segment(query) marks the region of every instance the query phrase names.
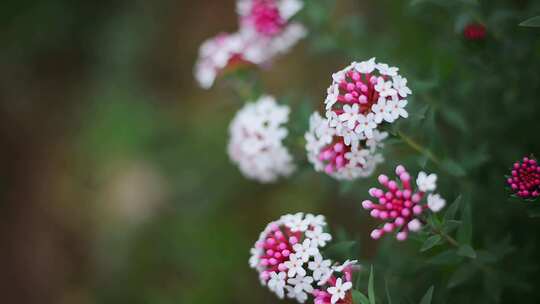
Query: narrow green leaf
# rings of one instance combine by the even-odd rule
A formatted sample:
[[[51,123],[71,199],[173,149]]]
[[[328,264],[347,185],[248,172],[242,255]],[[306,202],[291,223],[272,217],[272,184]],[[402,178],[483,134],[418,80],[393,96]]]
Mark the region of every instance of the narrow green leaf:
[[[325,250],[324,251],[325,256],[335,260],[344,260],[348,258],[353,255],[353,248],[355,247],[356,243],[355,241],[346,241],[342,242],[339,242],[329,247]]]
[[[476,259],[477,255],[475,251],[470,245],[465,244],[460,246],[457,252],[458,255],[471,258],[474,259]]]
[[[422,252],[424,252],[432,248],[438,244],[441,240],[442,239],[440,235],[435,235],[430,237],[423,243],[423,244],[420,250]]]
[[[525,27],[540,27],[540,16],[536,16],[531,18],[530,18],[520,23],[519,25]]]
[[[368,289],[369,303],[371,304],[375,304],[376,302],[375,298],[374,285],[374,277],[373,266],[371,266],[370,277],[369,276]]]
[[[431,304],[432,300],[432,298],[434,290],[434,286],[431,286],[423,297],[420,302],[420,304]]]
[[[448,250],[443,252],[442,252],[431,258],[427,260],[427,264],[428,263],[436,265],[451,265],[459,263],[463,258],[460,256],[458,256],[454,250]]]
[[[392,304],[392,301],[388,286],[388,282],[389,281],[385,280],[385,290],[387,298],[387,302],[388,304]]]
[[[460,226],[462,222],[460,221],[453,220],[449,220],[445,222],[443,226],[443,232],[445,233],[449,233],[453,231]]]
[[[463,167],[457,162],[451,159],[447,159],[442,162],[442,166],[446,169],[447,172],[456,177],[462,177],[466,175],[467,173]]]
[[[470,204],[466,203],[464,203],[462,209],[462,214],[461,218],[462,224],[459,229],[457,234],[457,238],[460,244],[469,244],[471,243],[472,235],[472,221],[471,208]]]
[[[447,209],[446,213],[445,211],[444,219],[447,220],[451,220],[455,219],[458,209],[459,211],[460,204],[462,200],[462,195],[459,195]]]
[[[477,269],[474,265],[469,264],[465,264],[461,266],[460,266],[452,275],[449,279],[447,286],[449,288],[453,288],[465,282],[469,279],[476,273]]]
[[[352,293],[353,303],[358,304],[368,304],[370,303],[368,299],[364,294],[357,290],[353,290]]]

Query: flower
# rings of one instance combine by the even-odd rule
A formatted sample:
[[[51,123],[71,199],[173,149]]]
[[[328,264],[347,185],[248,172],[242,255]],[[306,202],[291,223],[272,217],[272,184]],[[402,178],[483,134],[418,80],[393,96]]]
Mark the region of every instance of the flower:
[[[391,123],[400,117],[407,118],[408,114],[405,108],[407,104],[406,97],[412,93],[407,84],[407,79],[397,73],[399,69],[383,63],[376,63],[374,58],[359,63],[355,62],[332,75],[332,83],[327,90],[327,96],[325,100],[326,117],[330,122],[330,126],[335,127],[340,136],[346,136],[351,142],[355,141],[355,136],[349,135],[355,130],[357,139],[371,138],[373,129],[383,122]]]
[[[280,299],[283,299],[284,295],[284,288],[286,284],[285,277],[286,279],[286,274],[285,272],[281,272],[277,273],[274,271],[270,273],[270,278],[268,282],[268,286],[270,290],[276,293]]]
[[[199,55],[194,68],[194,75],[200,86],[205,89],[209,89],[213,84],[218,75],[227,69],[232,69],[239,66],[253,63],[245,57],[245,52],[247,45],[246,39],[238,33],[229,34],[227,33],[222,33],[203,42],[199,50]]]
[[[373,115],[365,116],[361,114],[361,121],[364,123],[360,125],[358,132],[368,133],[372,138],[360,137],[358,133],[331,123],[330,119],[323,119],[318,113],[314,113],[310,118],[310,128],[305,135],[308,160],[313,164],[316,171],[323,171],[329,175],[337,179],[352,180],[361,177],[366,177],[372,174],[378,164],[382,162],[382,156],[378,151],[383,145],[383,141],[388,134],[371,129],[374,125],[373,120]]]
[[[353,271],[359,270],[355,265],[356,261],[346,261],[345,263],[339,266],[334,266],[331,270],[326,273],[326,277],[321,279],[318,285],[321,286],[316,289],[314,289],[312,293],[315,298],[314,301],[315,304],[345,304],[352,303],[352,281]]]
[[[507,176],[507,183],[510,187],[512,192],[519,197],[525,199],[534,199],[540,196],[540,166],[538,166],[537,160],[532,157],[524,157],[521,162],[515,162],[513,165],[510,176]]]
[[[342,300],[345,298],[346,292],[352,288],[352,283],[350,282],[342,282],[342,278],[338,278],[336,281],[334,286],[327,289],[327,291],[331,296],[331,303],[333,304],[338,302],[338,300]]]
[[[471,23],[467,25],[466,25],[463,32],[464,36],[467,40],[473,41],[482,40],[485,38],[486,34],[486,27],[483,25],[479,23]]]
[[[319,254],[314,256],[314,260],[308,263],[308,269],[313,271],[313,278],[317,281],[318,281],[326,274],[330,271],[330,267],[332,262],[329,260],[324,260],[322,256],[322,255]]]
[[[436,188],[436,184],[437,178],[436,174],[428,174],[422,171],[418,174],[416,182],[419,190],[423,192],[434,191]]]
[[[278,220],[268,224],[251,250],[250,267],[256,269],[262,284],[265,285],[279,297],[283,298],[286,290],[288,298],[293,298],[302,303],[308,298],[307,292],[311,294],[315,285],[330,268],[331,261],[322,259],[320,249],[325,246],[311,236],[319,236],[326,233],[321,232],[326,225],[324,216],[300,213],[284,215]]]
[[[269,61],[275,56],[288,50],[301,39],[305,37],[307,32],[304,26],[299,23],[289,21],[303,6],[303,2],[299,0],[237,0],[237,12],[240,18],[240,33],[248,42],[248,46],[246,50],[246,58],[258,64]]]
[[[387,189],[386,191],[378,188],[373,188],[369,189],[369,194],[379,202],[377,203],[367,199],[362,202],[363,209],[370,210],[370,214],[373,218],[377,218],[385,222],[382,226],[372,231],[371,236],[374,239],[378,239],[386,233],[397,232],[396,237],[398,240],[402,241],[407,239],[409,231],[417,231],[421,229],[422,225],[422,220],[420,216],[429,209],[433,212],[438,212],[445,206],[445,200],[438,194],[428,194],[427,203],[422,203],[426,193],[436,190],[436,175],[423,172],[419,173],[417,179],[418,191],[414,191],[411,185],[411,176],[402,165],[398,165],[395,172],[402,184],[390,179],[385,175],[380,175],[378,178],[379,183]]]
[[[312,230],[306,231],[306,236],[308,236],[311,240],[311,246],[320,247],[318,246],[322,247],[326,246],[326,242],[330,241],[332,238],[330,234],[324,232],[321,226],[317,226],[319,227],[316,227]]]
[[[262,96],[256,102],[247,104],[238,112],[229,127],[230,138],[228,146],[228,154],[232,161],[238,165],[241,172],[247,178],[256,180],[263,183],[275,182],[281,176],[289,176],[295,169],[292,157],[288,151],[283,145],[283,141],[288,132],[282,125],[288,121],[289,107],[278,105],[273,97],[269,96]]]
[[[446,201],[438,194],[429,194],[427,200],[427,202],[428,208],[434,212],[438,212],[446,205]]]

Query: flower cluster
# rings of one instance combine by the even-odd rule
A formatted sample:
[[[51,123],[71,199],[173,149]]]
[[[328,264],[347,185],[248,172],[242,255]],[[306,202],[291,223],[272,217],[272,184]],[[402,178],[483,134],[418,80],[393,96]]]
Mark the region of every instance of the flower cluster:
[[[237,11],[240,21],[240,27],[237,33],[229,34],[221,34],[204,42],[201,46],[199,52],[199,57],[195,65],[194,74],[201,87],[207,89],[213,85],[215,78],[225,70],[236,67],[241,63],[258,65],[266,63],[276,56],[287,51],[301,39],[305,37],[307,33],[306,29],[300,24],[290,20],[303,6],[303,2],[299,0],[237,0]]]
[[[330,277],[332,270],[330,261],[323,259],[319,249],[325,246],[333,237],[324,231],[326,224],[324,216],[299,213],[285,215],[278,220],[268,224],[251,250],[250,266],[258,271],[261,283],[266,286],[280,298],[284,297],[286,292],[288,297],[303,303],[307,300],[308,294],[312,294],[314,290],[313,285],[322,279]]]
[[[407,86],[407,79],[398,74],[398,68],[389,66],[383,63],[376,63],[374,57],[369,60],[358,63],[354,62],[350,65],[332,76],[333,82],[328,89],[328,94],[325,101],[326,109],[326,117],[330,120],[330,124],[336,128],[338,135],[347,138],[347,141],[352,141],[372,138],[375,130],[379,124],[384,122],[391,123],[401,117],[407,118],[408,114],[404,107],[408,104],[406,99],[412,92]]]
[[[327,119],[322,118],[318,113],[313,113],[310,119],[310,129],[305,135],[308,159],[314,166],[316,171],[323,171],[334,178],[339,179],[352,180],[361,177],[371,176],[377,165],[383,161],[382,155],[378,152],[383,146],[383,140],[389,135],[385,132],[373,131],[371,138],[367,138],[360,140],[356,139],[351,141],[349,137],[340,136],[337,128]]]
[[[511,189],[518,197],[526,199],[534,199],[540,196],[540,167],[537,162],[534,158],[524,157],[522,161],[514,163],[511,173],[511,176],[507,176],[507,182]]]
[[[353,286],[352,281],[352,275],[353,271],[357,270],[358,266],[355,265],[357,261],[356,260],[350,261],[348,260],[341,265],[332,267],[330,273],[322,280],[318,282],[319,287],[313,291],[314,300],[314,304],[353,304],[351,291]]]
[[[229,128],[230,138],[228,146],[228,152],[230,159],[239,166],[241,172],[248,178],[267,183],[276,181],[279,176],[288,176],[294,171],[295,167],[292,161],[292,157],[282,142],[287,135],[288,131],[283,126],[288,120],[289,110],[289,106],[278,105],[273,97],[269,96],[263,96],[253,103],[248,103],[239,111],[238,111]]]
[[[380,183],[386,190],[375,188],[370,189],[368,194],[378,201],[364,200],[362,203],[363,208],[367,210],[371,210],[370,215],[374,218],[378,218],[386,223],[381,227],[372,231],[371,236],[374,239],[378,239],[386,233],[397,232],[396,237],[398,240],[402,241],[407,239],[409,231],[417,231],[421,229],[423,220],[420,216],[429,208],[432,212],[439,212],[446,204],[445,200],[438,194],[432,194],[436,189],[437,176],[434,174],[419,173],[416,180],[418,191],[415,192],[411,186],[411,176],[402,165],[398,165],[395,172],[401,183],[395,180],[391,180],[385,175],[380,175],[378,179]],[[427,204],[422,204],[423,199],[427,193]]]

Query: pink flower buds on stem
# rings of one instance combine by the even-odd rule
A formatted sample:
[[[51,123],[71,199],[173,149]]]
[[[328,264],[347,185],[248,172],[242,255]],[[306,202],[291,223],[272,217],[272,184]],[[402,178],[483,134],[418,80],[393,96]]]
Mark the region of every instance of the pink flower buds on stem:
[[[374,239],[379,239],[385,234],[395,232],[397,240],[402,241],[406,240],[410,232],[414,232],[422,229],[422,222],[420,218],[427,210],[434,212],[440,211],[445,206],[445,200],[441,198],[439,194],[427,194],[427,204],[423,203],[427,193],[436,190],[436,174],[429,175],[423,172],[419,172],[416,182],[418,189],[416,191],[412,188],[410,175],[402,165],[398,165],[396,169],[397,180],[391,180],[387,175],[380,175],[377,180],[386,189],[373,188],[369,189],[368,193],[374,200],[365,200],[361,203],[363,208],[370,211],[370,215],[385,222],[382,226],[372,231],[370,236]]]
[[[540,194],[540,167],[537,162],[533,157],[524,157],[521,162],[514,163],[511,171],[511,175],[507,177],[507,183],[510,187],[513,193],[517,196],[524,199],[536,199]]]

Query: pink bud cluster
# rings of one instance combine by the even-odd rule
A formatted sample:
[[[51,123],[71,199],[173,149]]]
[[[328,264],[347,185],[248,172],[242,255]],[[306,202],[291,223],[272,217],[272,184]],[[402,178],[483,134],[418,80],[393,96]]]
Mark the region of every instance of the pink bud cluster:
[[[417,181],[418,191],[414,190],[411,184],[411,176],[402,165],[396,167],[395,173],[400,180],[391,180],[387,175],[380,175],[378,178],[379,183],[387,189],[373,188],[369,189],[370,196],[374,198],[375,202],[371,200],[364,200],[362,203],[363,208],[370,211],[370,215],[374,218],[379,219],[385,222],[382,226],[372,231],[371,236],[374,239],[378,239],[385,234],[396,232],[396,236],[397,240],[402,241],[406,240],[410,231],[417,231],[421,229],[423,220],[419,217],[428,209],[435,211],[440,210],[444,205],[444,200],[438,195],[429,195],[428,200],[428,204],[421,204],[427,192],[435,190],[436,175],[427,176],[422,171],[419,175]]]
[[[540,194],[540,167],[535,159],[531,157],[524,157],[521,162],[515,162],[512,169],[511,176],[507,177],[507,183],[518,197],[526,199],[531,199],[537,198]]]
[[[359,104],[359,113],[366,114],[371,112],[371,107],[379,101],[379,93],[375,88],[378,78],[370,73],[360,73],[354,69],[346,72],[345,77],[339,83],[339,93],[336,100],[343,105],[346,104]],[[340,109],[336,109],[335,111],[339,116],[344,111]],[[388,76],[383,75],[381,76],[386,82],[389,78]]]
[[[260,257],[260,266],[264,266],[264,270],[260,274],[261,279],[266,281],[270,278],[270,274],[272,271],[279,272],[287,270],[284,264],[284,262],[289,260],[289,256],[293,249],[293,245],[298,243],[302,238],[302,232],[292,232],[288,227],[282,227],[275,223],[271,225],[270,230],[263,242],[257,242],[256,248],[262,249],[262,254]]]
[[[275,1],[267,0],[254,0],[251,7],[249,14],[245,17],[248,22],[252,23],[258,33],[267,36],[273,36],[279,33],[286,25],[286,20],[282,17]]]

